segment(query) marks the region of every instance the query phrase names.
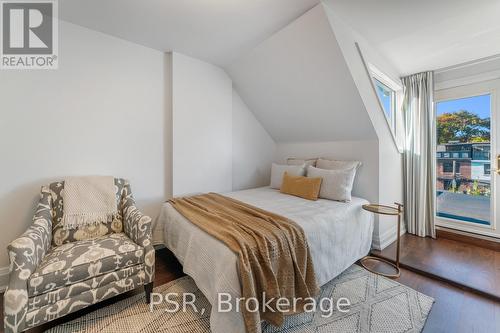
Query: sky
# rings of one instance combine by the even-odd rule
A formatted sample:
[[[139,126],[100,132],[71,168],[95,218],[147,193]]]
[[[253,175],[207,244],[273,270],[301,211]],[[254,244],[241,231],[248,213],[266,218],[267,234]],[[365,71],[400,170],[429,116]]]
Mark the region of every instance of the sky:
[[[436,108],[438,116],[444,113],[452,113],[461,110],[465,110],[469,111],[478,115],[482,118],[486,118],[490,117],[490,95],[483,95],[471,97],[440,102],[436,103]]]
[[[387,116],[390,117],[391,109],[391,98],[390,94],[386,94],[386,90],[385,92],[378,83],[378,80],[375,80],[376,84],[376,90],[379,97],[381,103]]]

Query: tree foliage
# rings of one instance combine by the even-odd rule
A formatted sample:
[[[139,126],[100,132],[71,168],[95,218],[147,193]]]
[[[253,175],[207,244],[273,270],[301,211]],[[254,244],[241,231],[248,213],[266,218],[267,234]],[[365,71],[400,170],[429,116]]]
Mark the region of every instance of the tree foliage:
[[[444,144],[453,141],[458,141],[463,143],[472,142],[486,142],[490,140],[490,118],[481,118],[475,114],[465,110],[461,110],[453,113],[445,113],[437,117],[437,126],[438,144]]]

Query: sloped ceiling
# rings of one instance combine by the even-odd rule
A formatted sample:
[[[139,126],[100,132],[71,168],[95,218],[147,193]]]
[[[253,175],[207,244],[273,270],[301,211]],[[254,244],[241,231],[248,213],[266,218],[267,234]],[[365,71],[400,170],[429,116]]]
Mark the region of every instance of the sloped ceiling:
[[[264,127],[277,142],[308,142],[374,139],[377,137],[326,16],[322,5],[320,4],[283,29],[272,36],[227,68],[236,89]]]
[[[223,67],[245,52],[250,50],[263,40],[289,23],[317,4],[320,0],[122,0],[59,0],[59,16],[63,20],[162,51],[175,51],[207,61]]]
[[[392,0],[325,0],[340,17],[365,38],[404,75],[427,70],[433,70],[500,54],[500,1],[496,0],[400,0],[396,1]]]

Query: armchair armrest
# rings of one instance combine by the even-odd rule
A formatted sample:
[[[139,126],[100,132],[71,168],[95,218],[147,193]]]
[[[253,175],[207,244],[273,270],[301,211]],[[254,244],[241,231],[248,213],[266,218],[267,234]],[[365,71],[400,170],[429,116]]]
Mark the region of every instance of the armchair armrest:
[[[148,216],[141,213],[135,204],[135,201],[131,193],[130,186],[127,182],[123,188],[122,202],[122,206],[124,225],[124,231],[127,236],[137,244],[143,247],[145,252],[144,256],[145,266],[145,285],[154,281],[155,262],[155,251],[152,242],[152,219]]]
[[[148,284],[154,281],[155,263],[155,251],[152,242],[152,221],[150,217],[141,213],[135,205],[130,205],[125,207],[124,214],[124,228],[126,235],[137,244],[144,248],[144,261],[145,279],[144,284]]]
[[[4,295],[4,320],[5,332],[16,332],[24,330],[28,303],[28,279],[36,269],[47,252],[51,245],[52,233],[52,204],[50,191],[46,187],[42,187],[40,199],[34,216],[32,225],[19,237],[9,244],[8,251],[10,262],[10,268],[9,283]]]
[[[124,230],[128,237],[134,241],[137,244],[143,247],[146,247],[152,245],[152,219],[148,216],[140,212],[138,208],[134,205],[130,205],[125,207],[124,214]]]

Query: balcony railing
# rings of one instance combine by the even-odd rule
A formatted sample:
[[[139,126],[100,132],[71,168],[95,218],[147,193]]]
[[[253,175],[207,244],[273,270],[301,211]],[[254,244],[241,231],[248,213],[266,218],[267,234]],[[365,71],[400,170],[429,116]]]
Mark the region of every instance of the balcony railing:
[[[473,151],[472,159],[475,160],[489,161],[491,159],[491,155],[489,151]]]
[[[439,159],[471,159],[471,152],[469,151],[448,151],[444,152],[438,152],[436,153],[436,157]]]

